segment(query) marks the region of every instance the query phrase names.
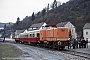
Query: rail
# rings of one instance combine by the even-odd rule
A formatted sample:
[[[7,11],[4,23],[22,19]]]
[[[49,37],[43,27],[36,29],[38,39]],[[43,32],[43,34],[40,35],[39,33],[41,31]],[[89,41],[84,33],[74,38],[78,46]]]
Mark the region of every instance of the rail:
[[[86,53],[80,52],[69,50],[65,51],[59,51],[63,53],[69,54],[80,57],[85,58],[90,60],[90,54]]]

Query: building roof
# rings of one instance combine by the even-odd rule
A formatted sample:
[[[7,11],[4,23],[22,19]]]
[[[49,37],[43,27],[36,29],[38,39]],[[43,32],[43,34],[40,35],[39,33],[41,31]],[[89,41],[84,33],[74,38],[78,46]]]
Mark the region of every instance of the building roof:
[[[27,30],[32,30],[30,28],[36,28],[36,30],[40,29],[44,23],[45,22],[40,22],[42,23],[32,24],[29,29]]]
[[[20,33],[24,32],[25,28],[24,30],[16,30],[16,34],[20,34]]]
[[[63,27],[69,22],[62,22],[60,23],[59,23],[55,26],[59,27]]]
[[[86,23],[83,28],[84,29],[90,29],[90,23]]]

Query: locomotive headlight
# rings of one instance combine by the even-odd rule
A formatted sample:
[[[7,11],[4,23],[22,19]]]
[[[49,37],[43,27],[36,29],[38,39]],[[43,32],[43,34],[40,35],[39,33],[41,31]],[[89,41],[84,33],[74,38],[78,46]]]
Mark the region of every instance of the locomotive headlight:
[[[61,45],[61,43],[62,42],[58,41],[58,45]]]
[[[70,38],[67,39],[70,40]]]

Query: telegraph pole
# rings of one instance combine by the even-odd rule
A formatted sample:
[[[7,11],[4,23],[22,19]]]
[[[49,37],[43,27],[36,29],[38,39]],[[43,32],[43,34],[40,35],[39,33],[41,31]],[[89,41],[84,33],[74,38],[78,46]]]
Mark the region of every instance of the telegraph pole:
[[[4,32],[3,37],[4,35],[3,43],[5,41],[5,37],[6,31],[6,23],[4,26]]]

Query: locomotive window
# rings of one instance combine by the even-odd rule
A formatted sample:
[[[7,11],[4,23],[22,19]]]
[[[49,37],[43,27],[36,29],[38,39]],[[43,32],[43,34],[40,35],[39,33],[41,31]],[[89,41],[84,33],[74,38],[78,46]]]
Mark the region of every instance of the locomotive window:
[[[45,27],[46,30],[51,28],[49,27]]]

